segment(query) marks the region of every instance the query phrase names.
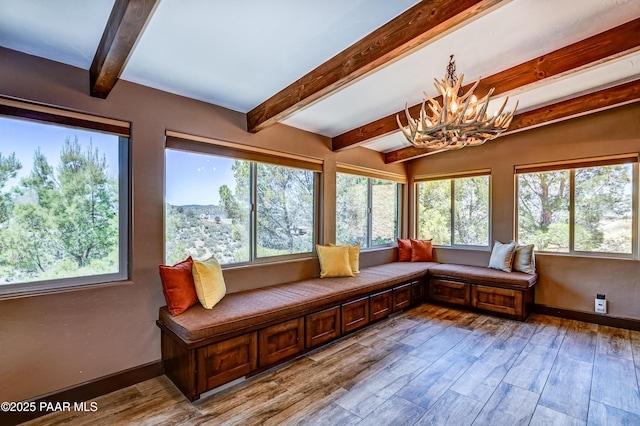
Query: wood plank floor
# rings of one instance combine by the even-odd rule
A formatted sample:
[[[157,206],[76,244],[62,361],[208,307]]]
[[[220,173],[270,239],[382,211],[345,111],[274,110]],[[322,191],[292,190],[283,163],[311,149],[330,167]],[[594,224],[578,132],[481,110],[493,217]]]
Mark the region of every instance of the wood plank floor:
[[[95,399],[99,410],[93,413],[59,412],[31,421],[33,425],[267,425],[537,425],[640,425],[640,332],[631,331],[535,314],[524,323],[428,304],[424,304],[365,329],[289,363],[190,404],[164,375]]]

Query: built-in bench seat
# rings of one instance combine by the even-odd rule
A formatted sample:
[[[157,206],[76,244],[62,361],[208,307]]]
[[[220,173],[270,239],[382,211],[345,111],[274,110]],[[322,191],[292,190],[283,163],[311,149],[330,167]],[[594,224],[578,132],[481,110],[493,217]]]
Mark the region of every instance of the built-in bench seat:
[[[400,262],[364,268],[355,277],[333,278],[314,278],[241,292],[228,294],[212,309],[204,309],[199,303],[177,316],[172,316],[166,306],[160,309],[158,324],[162,332],[162,355],[165,373],[191,401],[198,399],[200,394],[240,377],[252,375],[309,351],[398,311],[421,302],[428,295],[431,300],[456,304],[499,313],[522,321],[528,311],[524,306],[530,298],[533,303],[533,288],[538,276],[519,273],[508,273],[481,267],[420,262]]]
[[[197,304],[178,316],[172,316],[166,306],[160,309],[160,322],[186,343],[192,345],[205,340],[253,330],[282,320],[312,312],[390,288],[396,285],[422,279],[430,268],[439,264],[434,262],[418,262],[414,263],[392,263],[365,268],[354,277],[329,278],[314,278],[241,292],[228,294],[212,309],[206,309]]]
[[[501,314],[511,318],[523,321],[527,318],[533,308],[534,298],[534,287],[538,278],[537,274],[529,274],[521,272],[509,272],[488,268],[474,266],[451,264],[439,264],[429,269],[429,281],[428,296],[430,300],[460,305]]]

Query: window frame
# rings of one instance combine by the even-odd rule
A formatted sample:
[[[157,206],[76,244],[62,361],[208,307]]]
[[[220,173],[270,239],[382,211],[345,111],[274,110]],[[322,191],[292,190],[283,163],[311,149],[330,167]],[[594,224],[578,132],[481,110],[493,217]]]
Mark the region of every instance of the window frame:
[[[316,255],[315,245],[318,244],[320,235],[319,216],[320,212],[321,182],[321,173],[306,169],[301,167],[289,166],[285,166],[262,162],[250,161],[250,195],[251,199],[250,214],[250,259],[244,262],[230,263],[221,266],[234,266],[250,264],[271,263],[275,261],[282,261],[305,258]],[[312,251],[306,252],[258,257],[257,252],[258,228],[257,224],[258,218],[257,182],[258,178],[257,168],[259,163],[274,165],[280,167],[285,167],[296,168],[314,173],[314,188],[313,205],[312,209],[313,213],[313,230]]]
[[[548,255],[573,256],[603,258],[638,259],[640,252],[638,245],[640,241],[639,235],[639,195],[640,191],[639,186],[640,182],[639,175],[640,169],[638,153],[631,153],[611,156],[580,159],[568,161],[554,162],[525,165],[518,165],[514,167],[514,237],[517,241],[519,237],[519,175],[540,172],[569,171],[569,248],[567,252],[547,251],[536,249],[536,253]],[[632,225],[631,230],[631,253],[606,252],[575,250],[575,170],[584,168],[613,166],[623,164],[632,164],[631,179],[632,189],[631,193],[632,215],[631,221]]]
[[[194,154],[209,155],[233,160],[246,161],[250,164],[249,189],[250,196],[249,217],[249,260],[237,262],[221,264],[222,269],[263,264],[314,257],[316,253],[315,245],[319,243],[321,232],[321,214],[323,190],[322,181],[322,161],[311,157],[285,153],[223,141],[171,131],[167,131],[165,143],[165,187],[167,178],[166,169],[166,152],[170,150],[181,151]],[[294,168],[314,173],[313,222],[313,235],[312,250],[308,252],[258,257],[257,252],[257,169],[259,163],[283,167]],[[166,263],[166,209],[165,207],[163,222],[163,257]]]
[[[450,201],[449,210],[451,219],[449,226],[451,245],[434,244],[434,247],[453,249],[482,250],[491,250],[493,238],[492,237],[492,174],[490,169],[483,169],[453,174],[431,175],[416,176],[414,179],[413,198],[415,200],[414,211],[414,226],[416,238],[422,238],[419,234],[419,226],[420,220],[418,207],[419,205],[419,185],[426,182],[448,180],[450,181]],[[487,245],[481,245],[455,244],[455,183],[456,179],[462,179],[485,176],[488,178],[487,230],[488,234]]]
[[[59,127],[109,134],[118,138],[118,271],[112,273],[11,283],[0,285],[0,300],[44,294],[52,294],[67,291],[98,286],[120,284],[130,282],[131,269],[132,205],[131,177],[132,149],[130,129],[131,124],[127,122],[32,102],[0,96],[0,116],[9,119],[26,121]]]
[[[338,195],[337,178],[338,174],[342,174],[356,176],[367,179],[367,224],[366,247],[361,247],[361,251],[372,250],[395,246],[401,233],[402,223],[402,195],[404,183],[398,179],[389,179],[389,177],[377,176],[369,174],[361,174],[342,167],[336,173],[336,199]],[[396,229],[393,241],[389,243],[373,245],[373,181],[374,179],[387,181],[396,185]],[[336,233],[337,231],[337,223],[336,224]],[[337,243],[337,234],[336,241]]]

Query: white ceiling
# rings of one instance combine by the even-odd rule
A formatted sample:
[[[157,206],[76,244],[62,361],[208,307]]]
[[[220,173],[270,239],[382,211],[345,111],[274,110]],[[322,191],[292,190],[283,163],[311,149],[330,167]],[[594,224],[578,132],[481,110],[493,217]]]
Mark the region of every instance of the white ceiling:
[[[245,113],[319,65],[414,5],[418,0],[161,0],[127,63],[121,79],[215,104]],[[421,102],[423,89],[434,95],[433,77],[442,78],[450,55],[455,54],[458,72],[469,83],[482,76],[487,76],[640,17],[640,0],[514,0],[505,2],[479,18],[458,28],[287,118],[285,124],[332,137],[402,109],[407,101],[411,105]],[[115,0],[0,0],[0,45],[88,70]],[[510,96],[520,101],[519,112],[621,82],[640,78],[640,54],[632,54],[593,68],[519,90]],[[385,152],[408,145],[398,133],[365,144],[369,148]]]

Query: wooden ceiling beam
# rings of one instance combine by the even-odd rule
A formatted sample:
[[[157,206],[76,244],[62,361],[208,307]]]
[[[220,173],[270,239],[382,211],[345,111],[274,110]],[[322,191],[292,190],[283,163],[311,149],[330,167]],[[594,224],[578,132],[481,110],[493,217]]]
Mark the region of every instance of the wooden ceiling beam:
[[[491,8],[508,0],[423,0],[414,6],[294,82],[256,107],[247,114],[247,131],[254,133],[285,119],[297,111],[330,94],[343,86],[392,61],[467,20],[471,19]]]
[[[505,94],[515,89],[542,81],[553,77],[557,78],[626,54],[640,50],[640,18],[627,23],[518,65],[483,79],[475,92],[479,98],[485,95],[491,87],[495,87],[494,96]],[[403,110],[397,112],[332,138],[332,149],[336,151],[357,146],[373,138],[399,131],[395,115],[400,114],[402,121],[406,122]],[[414,117],[419,115],[421,104],[411,106],[410,112]],[[468,84],[463,90],[468,90],[472,84]],[[441,96],[437,100],[441,103]]]
[[[135,44],[142,34],[145,26],[158,0],[116,0],[90,68],[90,96],[106,99],[118,80],[123,70],[127,60]]]
[[[579,117],[631,103],[640,101],[640,79],[609,88],[546,106],[518,114],[514,117],[508,131],[503,133],[500,137],[546,125]],[[385,164],[407,161],[415,159],[438,152],[443,152],[442,150],[430,151],[411,146],[383,154]]]

